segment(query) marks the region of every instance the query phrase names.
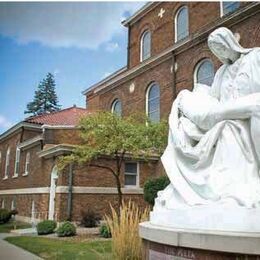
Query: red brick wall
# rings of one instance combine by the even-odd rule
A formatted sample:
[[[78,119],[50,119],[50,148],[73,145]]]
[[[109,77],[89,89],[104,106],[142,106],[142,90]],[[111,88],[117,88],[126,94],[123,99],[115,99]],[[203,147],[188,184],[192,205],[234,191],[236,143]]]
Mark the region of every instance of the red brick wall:
[[[31,218],[32,202],[33,200],[35,204],[35,218],[47,219],[48,203],[49,195],[47,194],[24,194],[22,195],[0,195],[0,207],[2,204],[2,200],[6,201],[5,202],[5,209],[11,210],[11,208],[12,200],[16,199],[16,207],[19,216],[23,216]]]
[[[152,68],[149,63],[144,69],[130,80],[121,83],[108,86],[95,94],[93,92],[88,95],[88,109],[110,110],[112,102],[116,98],[120,98],[123,106],[123,115],[127,115],[135,111],[141,111],[145,112],[145,91],[150,82],[157,81],[161,87],[161,117],[168,117],[172,102],[175,97],[173,89],[177,88],[177,93],[184,88],[192,89],[193,85],[193,74],[196,66],[201,59],[206,58],[212,58],[214,65],[216,71],[219,67],[220,63],[210,52],[207,45],[207,34],[202,38],[193,40],[175,50],[173,55],[178,68],[175,76],[172,72],[175,67],[172,58],[169,57],[167,61],[162,62],[158,61],[158,65]],[[198,32],[203,33],[206,29],[224,19],[220,17],[220,2],[163,2],[131,26],[129,57],[130,69],[139,65],[140,52],[139,39],[144,30],[150,26],[152,31],[152,56],[155,56],[174,44],[174,33],[173,18],[180,7],[186,4],[189,10],[189,22],[190,38],[193,39]],[[237,18],[232,20],[228,19],[223,26],[226,26],[234,32],[239,32],[241,35],[241,44],[246,47],[260,46],[260,16],[257,14],[251,17],[245,15],[246,19],[239,21],[243,14]],[[134,93],[129,94],[129,85],[135,82],[136,89]],[[166,9],[162,19],[157,16],[161,8]],[[241,8],[249,3],[240,3]]]
[[[142,74],[136,77],[132,80],[130,80],[123,84],[110,90],[109,86],[105,91],[98,94],[98,98],[100,101],[100,109],[110,111],[113,101],[117,98],[121,99],[122,105],[122,112],[124,116],[130,115],[135,112],[141,112],[145,113],[146,99],[146,91],[149,86],[152,82],[157,82],[160,87],[160,93],[161,99],[160,110],[162,118],[169,113],[173,99],[173,76],[171,72],[172,59],[170,58],[159,65],[149,69]],[[133,93],[130,94],[129,87],[133,82],[135,85],[135,89]],[[87,102],[91,105],[92,99]],[[95,97],[92,98],[95,99]]]
[[[79,134],[79,130],[77,129],[57,129],[53,128],[51,129],[46,129],[45,132],[45,143],[50,144],[79,144],[81,141]]]
[[[106,169],[93,167],[88,167],[87,165],[83,165],[79,167],[75,166],[73,172],[73,186],[99,187],[116,187],[115,179],[111,172]],[[156,161],[152,162],[139,162],[139,177],[140,175],[139,181],[140,187],[142,187],[147,179],[151,178],[156,176],[156,168],[157,162]],[[68,182],[69,170],[66,168],[59,178],[58,185],[67,186]],[[99,165],[103,165],[110,166],[114,169],[115,163],[113,160],[99,159],[98,162]],[[121,175],[121,184],[124,188],[124,166],[123,164]]]
[[[180,7],[184,6],[184,5],[188,7],[189,19],[189,30],[190,34],[192,34],[199,30],[201,27],[219,18],[220,14],[220,4],[212,2],[162,2],[147,14],[131,26],[131,30],[129,52],[129,68],[132,68],[140,63],[140,41],[142,33],[146,29],[150,29],[152,37],[151,38],[152,43],[151,48],[151,58],[174,44],[175,40],[175,25],[174,27],[175,16],[178,11]],[[162,7],[165,11],[163,18],[159,18],[158,14]]]
[[[110,204],[114,207],[118,207],[118,196],[115,194],[73,194],[72,203],[72,220],[75,221],[80,222],[82,218],[82,212],[86,211],[89,209],[93,210],[97,214],[98,214],[103,218],[105,214],[111,214]],[[58,219],[63,220],[67,218],[67,194],[59,194],[58,198],[59,202],[59,206]],[[149,206],[143,199],[143,195],[123,195],[123,199],[126,201],[130,199],[142,208],[149,207]]]

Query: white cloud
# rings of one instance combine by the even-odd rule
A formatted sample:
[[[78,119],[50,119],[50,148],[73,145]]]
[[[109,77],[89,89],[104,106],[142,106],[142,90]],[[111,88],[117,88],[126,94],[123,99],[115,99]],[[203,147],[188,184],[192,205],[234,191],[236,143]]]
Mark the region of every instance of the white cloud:
[[[105,72],[102,77],[102,79],[103,79],[111,75],[113,73],[109,72]]]
[[[0,116],[0,128],[7,128],[11,127],[12,123],[9,121],[8,120],[8,119],[1,115]]]
[[[119,48],[119,44],[115,42],[109,42],[108,44],[107,42],[105,49],[109,52],[113,52]]]
[[[54,75],[55,76],[59,74],[60,74],[60,70],[59,69],[55,69],[53,73]]]
[[[37,42],[49,47],[72,47],[96,49],[103,43],[109,42],[115,34],[123,33],[123,27],[120,23],[123,16],[127,13],[132,13],[145,4],[142,2],[2,2],[0,5],[0,34],[5,36],[14,38],[18,43],[25,44],[31,42]]]

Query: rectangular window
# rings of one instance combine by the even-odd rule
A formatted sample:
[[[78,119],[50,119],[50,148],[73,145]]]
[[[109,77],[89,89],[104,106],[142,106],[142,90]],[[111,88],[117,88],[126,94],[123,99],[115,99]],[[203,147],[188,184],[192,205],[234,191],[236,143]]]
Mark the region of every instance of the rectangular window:
[[[125,163],[125,181],[124,183],[125,187],[135,187],[139,186],[139,167],[138,163],[134,162],[127,162],[129,163]]]
[[[10,173],[10,148],[8,148],[6,153],[5,164],[5,174],[4,179],[7,179],[9,177]]]
[[[240,4],[239,2],[231,2],[223,1],[222,4],[222,15],[225,15],[235,11],[239,8]]]
[[[18,148],[16,149],[16,153],[15,166],[14,177],[17,177],[19,173],[20,161],[20,149]]]
[[[25,171],[23,175],[25,176],[29,174],[30,162],[30,154],[31,153],[27,152],[26,157],[25,167]]]

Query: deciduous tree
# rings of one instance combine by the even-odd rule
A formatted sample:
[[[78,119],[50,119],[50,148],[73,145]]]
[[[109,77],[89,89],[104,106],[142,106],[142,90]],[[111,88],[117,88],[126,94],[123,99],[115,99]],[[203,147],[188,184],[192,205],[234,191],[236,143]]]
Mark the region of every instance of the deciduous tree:
[[[160,123],[152,123],[147,121],[144,116],[136,115],[125,118],[122,118],[109,112],[100,112],[92,115],[89,115],[81,120],[80,125],[80,134],[82,138],[82,144],[77,146],[71,155],[63,157],[60,161],[60,168],[62,168],[69,163],[74,162],[81,164],[88,163],[88,166],[106,169],[115,179],[117,187],[119,205],[122,205],[122,194],[120,178],[122,171],[123,162],[126,160],[148,160],[150,156],[160,156],[165,148],[167,141],[167,124],[165,120]],[[115,167],[103,163],[97,159],[104,156],[107,156],[115,161]]]

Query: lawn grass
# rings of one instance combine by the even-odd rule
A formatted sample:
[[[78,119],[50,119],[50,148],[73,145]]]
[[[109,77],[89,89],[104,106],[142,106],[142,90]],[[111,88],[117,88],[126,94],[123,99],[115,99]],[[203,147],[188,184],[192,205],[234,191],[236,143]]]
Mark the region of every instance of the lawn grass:
[[[107,259],[105,260],[111,259],[111,241],[99,241],[81,242],[67,241],[50,238],[42,237],[18,236],[20,237],[9,237],[5,238],[6,241],[33,253],[45,259],[60,260],[83,260]]]
[[[14,223],[13,221],[9,221],[9,222],[4,224],[0,224],[0,233],[8,233],[12,230],[14,229]],[[16,225],[16,229],[20,229],[31,228],[31,224],[22,222],[18,222],[17,220]]]

